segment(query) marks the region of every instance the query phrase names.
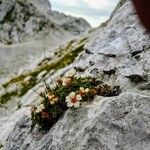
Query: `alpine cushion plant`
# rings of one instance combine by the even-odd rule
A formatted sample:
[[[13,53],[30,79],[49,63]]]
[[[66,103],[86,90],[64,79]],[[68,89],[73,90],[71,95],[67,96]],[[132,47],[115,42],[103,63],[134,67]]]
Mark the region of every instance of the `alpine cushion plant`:
[[[105,84],[105,85],[93,78],[87,77],[75,77],[75,70],[70,70],[72,71],[67,72],[65,76],[56,80],[56,86],[52,88],[46,84],[46,88],[41,90],[40,94],[38,95],[42,98],[41,103],[39,106],[32,106],[31,110],[32,124],[33,127],[36,124],[38,124],[42,130],[49,130],[57,121],[64,113],[68,108],[79,108],[82,103],[83,102],[92,101],[95,95],[107,96],[111,95],[114,96],[118,94],[119,90],[120,89],[114,88],[110,88],[112,87]]]

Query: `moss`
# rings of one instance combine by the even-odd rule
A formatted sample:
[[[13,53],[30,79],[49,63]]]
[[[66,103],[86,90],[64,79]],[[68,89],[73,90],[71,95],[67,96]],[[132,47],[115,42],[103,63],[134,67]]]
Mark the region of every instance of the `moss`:
[[[36,78],[32,78],[28,81],[27,82],[21,81],[20,83],[20,80],[17,80],[18,78],[15,80],[12,81],[14,82],[15,81],[19,81],[22,88],[20,90],[6,93],[0,97],[0,103],[3,104],[4,104],[10,100],[11,100],[12,97],[18,96],[22,96],[26,93],[27,93],[28,90],[32,88],[32,87],[36,85],[37,82],[35,81],[37,81]]]
[[[85,45],[82,45],[80,46],[73,51],[68,53],[61,58],[57,61],[50,64],[45,64],[39,67],[28,75],[31,75],[33,78],[33,76],[35,77],[41,72],[45,70],[48,72],[53,69],[57,70],[58,69],[62,68],[72,63],[80,52],[83,50],[83,46]]]
[[[5,89],[6,88],[11,84],[23,81],[26,76],[25,75],[22,75],[15,77],[11,79],[11,80],[7,82],[2,85]]]
[[[65,48],[62,48],[56,51],[55,54],[54,58],[51,61],[51,63],[46,61],[46,64],[45,61],[42,61],[37,68],[30,72],[26,72],[25,74],[22,74],[18,76],[14,77],[7,82],[2,85],[5,88],[7,88],[10,84],[15,83],[21,82],[28,76],[37,77],[37,76],[40,72],[45,71],[43,70],[50,71],[52,69],[60,69],[62,67],[66,67],[64,66],[68,65],[74,61],[74,60],[77,56],[83,49],[84,46],[86,42],[86,38],[82,39],[78,42],[75,44],[79,45],[79,46],[75,48],[73,47],[74,41],[75,40],[70,41]]]
[[[64,66],[71,64],[75,59],[82,50],[83,52],[83,46],[85,45],[82,45],[75,50],[76,51],[71,52],[64,57],[57,63],[58,65],[57,69],[58,67],[58,69],[62,67],[66,67]]]
[[[17,95],[19,93],[16,91],[12,91],[14,92],[10,92],[3,94],[0,98],[0,105],[5,103],[11,99],[12,97]]]
[[[22,96],[26,93],[27,93],[28,90],[32,88],[32,87],[36,85],[37,81],[36,78],[32,78],[32,80],[31,78],[29,82],[25,82],[21,83],[22,87],[23,87],[20,91],[18,96]]]
[[[56,55],[51,62],[47,63],[42,63],[35,69],[29,72],[27,72],[21,75],[17,76],[13,78],[9,81],[2,85],[5,88],[10,87],[8,86],[14,83],[20,84],[22,87],[19,91],[5,94],[0,97],[1,98],[0,102],[3,104],[10,100],[12,96],[22,96],[28,92],[28,90],[29,90],[37,84],[37,77],[41,72],[46,70],[48,72],[52,70],[57,70],[67,66],[72,63],[81,51],[83,51],[83,48],[85,44],[86,40],[87,39],[80,39],[83,40],[76,43],[73,43],[76,41],[70,41],[65,48],[60,49],[58,50]],[[30,81],[24,82],[24,79],[28,76],[29,76],[33,77],[29,80]],[[73,44],[78,45],[77,47],[74,47]]]
[[[80,40],[80,44],[83,42],[87,41],[88,39],[89,38],[85,37],[84,38]]]

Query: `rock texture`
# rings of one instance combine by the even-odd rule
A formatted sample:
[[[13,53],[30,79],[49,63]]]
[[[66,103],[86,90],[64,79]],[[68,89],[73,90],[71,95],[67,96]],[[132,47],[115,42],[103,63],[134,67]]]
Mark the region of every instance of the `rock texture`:
[[[106,27],[104,27],[99,36],[92,40],[84,47],[85,51],[80,55],[76,61],[74,66],[78,69],[83,73],[90,76],[98,76],[104,82],[109,83],[115,85],[119,85],[123,91],[134,90],[134,87],[142,82],[146,82],[150,80],[150,68],[149,64],[150,54],[150,38],[139,22],[138,18],[135,12],[132,7],[131,1],[122,1],[119,3],[124,2],[124,4],[116,10],[111,17],[111,18],[107,23]]]
[[[5,137],[0,134],[0,137],[7,139],[6,142],[2,142],[6,150],[76,150],[131,150],[129,149],[136,150],[138,149],[143,150],[149,150],[150,144],[150,66],[150,38],[139,22],[138,18],[133,8],[130,0],[121,0],[119,4],[108,21],[87,35],[89,42],[83,43],[83,39],[77,44],[73,44],[73,49],[82,43],[84,45],[84,50],[71,65],[56,70],[52,70],[44,77],[49,84],[51,82],[50,75],[52,79],[59,75],[63,75],[68,70],[73,67],[77,70],[77,76],[93,76],[105,83],[109,84],[112,86],[120,86],[122,93],[115,97],[97,97],[90,103],[85,103],[78,109],[69,109],[53,127],[46,134],[38,130],[38,126],[31,131],[31,121],[29,112],[21,114],[23,117],[15,120],[14,122],[18,121],[15,126],[11,126],[11,132],[9,128],[9,135]],[[30,90],[23,96],[18,98],[21,102],[21,106],[20,110],[12,112],[10,116],[14,116],[16,112],[21,111],[24,107],[28,107],[31,103],[36,103],[37,98],[35,98],[32,90]],[[37,88],[43,83],[39,82],[33,89]],[[12,107],[8,106],[14,102],[11,102],[7,107],[12,109]],[[9,123],[9,117],[5,124]],[[0,131],[3,132],[0,127]]]
[[[40,150],[57,150],[55,149],[64,150],[101,150],[122,150],[120,149],[128,150],[130,149],[135,150],[139,149],[144,150],[148,150],[150,146],[150,118],[149,120],[150,112],[150,97],[136,94],[128,93],[124,93],[118,97],[112,98],[105,98],[97,97],[98,101],[92,104],[84,106],[76,110],[68,110],[63,117],[49,132],[43,135],[35,130],[31,132],[31,119],[26,116],[21,119],[16,125],[13,131],[7,140],[6,150],[31,150],[35,149]]]
[[[43,15],[37,11],[36,7],[31,3],[27,2],[26,0],[22,1],[16,0],[11,1],[9,0],[5,0],[7,1],[2,1],[0,7],[1,7],[0,24],[0,31],[1,29],[0,36],[0,41],[5,44],[10,44],[24,42],[28,41],[33,38],[35,39],[43,36],[46,35],[50,34],[51,31],[52,33],[53,28],[56,27],[58,31],[58,27],[57,27]]]

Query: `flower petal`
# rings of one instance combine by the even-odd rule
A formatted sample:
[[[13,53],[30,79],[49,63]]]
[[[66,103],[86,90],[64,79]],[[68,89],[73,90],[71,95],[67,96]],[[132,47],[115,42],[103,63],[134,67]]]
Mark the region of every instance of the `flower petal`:
[[[72,107],[73,105],[73,103],[69,102],[67,103],[67,107]]]
[[[81,95],[77,94],[79,95],[76,95],[76,99],[79,101],[79,100],[83,100],[82,99]]]
[[[89,92],[89,88],[86,88],[85,91],[87,94]]]
[[[70,96],[67,96],[66,98],[66,102],[69,102],[71,100]]]
[[[80,91],[83,92],[84,91],[84,87],[80,87]]]
[[[75,92],[72,92],[68,95],[72,98],[76,97],[75,96]]]
[[[43,104],[42,103],[39,107],[41,108],[39,109],[44,109],[45,108]]]
[[[42,104],[38,106],[36,110],[36,113],[39,113],[45,108],[43,104]]]
[[[77,108],[80,106],[80,102],[78,100],[75,104],[74,102],[74,107]]]

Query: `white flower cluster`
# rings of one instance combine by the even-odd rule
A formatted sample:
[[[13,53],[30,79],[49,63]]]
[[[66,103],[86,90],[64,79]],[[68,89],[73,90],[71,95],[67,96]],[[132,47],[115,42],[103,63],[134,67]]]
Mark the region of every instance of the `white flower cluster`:
[[[80,94],[76,94],[75,92],[71,92],[66,98],[67,106],[70,107],[75,106],[73,107],[78,108],[80,105],[80,100],[82,100],[82,98]]]

